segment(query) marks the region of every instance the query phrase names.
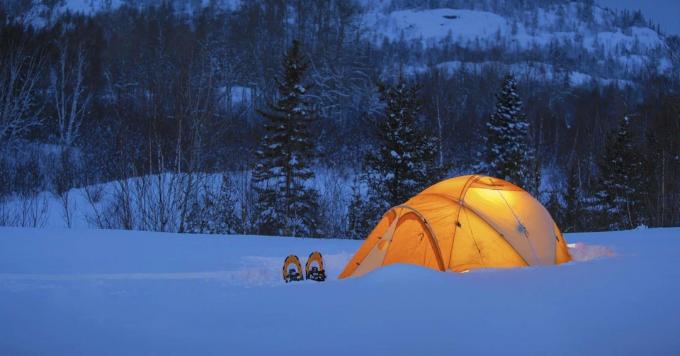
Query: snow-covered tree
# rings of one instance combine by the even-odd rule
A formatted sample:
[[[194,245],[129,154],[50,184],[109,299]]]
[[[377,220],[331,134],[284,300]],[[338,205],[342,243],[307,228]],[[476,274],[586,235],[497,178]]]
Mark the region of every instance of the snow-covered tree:
[[[501,178],[518,185],[535,194],[537,193],[539,180],[539,172],[538,165],[535,159],[534,148],[530,145],[529,123],[522,109],[523,104],[517,92],[517,84],[514,76],[510,75],[505,78],[500,92],[497,96],[496,110],[490,117],[486,125],[485,147],[481,153],[483,160],[481,165],[477,168],[488,175]]]
[[[644,178],[642,156],[635,142],[629,117],[624,117],[617,130],[608,137],[601,157],[598,163],[599,175],[594,201],[595,205],[595,212],[599,215],[598,224],[600,228],[615,230],[635,227],[644,222],[642,208],[644,193]]]
[[[381,99],[385,106],[383,118],[377,122],[377,133],[380,146],[374,151],[368,153],[366,157],[366,180],[368,188],[364,217],[369,223],[363,226],[372,226],[388,208],[405,202],[431,184],[439,180],[441,173],[436,165],[437,139],[422,129],[421,114],[421,104],[419,96],[420,85],[410,85],[401,77],[398,82],[391,86],[380,85]],[[365,238],[366,230],[361,233]]]
[[[187,232],[194,233],[225,234],[232,234],[240,232],[238,228],[240,221],[235,213],[236,209],[236,203],[232,181],[228,175],[224,174],[222,176],[219,190],[215,193],[210,189],[206,189],[203,195],[193,200],[189,209],[186,227]]]
[[[253,175],[254,188],[258,197],[258,204],[256,208],[255,224],[260,234],[275,235],[303,236],[318,235],[318,193],[311,185],[315,173],[309,167],[314,154],[314,147],[308,127],[314,116],[313,108],[306,94],[308,87],[302,83],[309,64],[301,51],[299,42],[294,41],[283,61],[283,72],[278,81],[278,101],[271,105],[268,111],[258,111],[266,121],[265,133],[257,153],[258,160]]]

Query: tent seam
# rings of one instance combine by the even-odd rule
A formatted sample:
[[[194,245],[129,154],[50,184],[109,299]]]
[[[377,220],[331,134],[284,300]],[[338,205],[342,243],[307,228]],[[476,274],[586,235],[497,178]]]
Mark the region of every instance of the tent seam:
[[[444,263],[437,237],[434,231],[430,226],[425,217],[420,211],[406,204],[402,204],[395,207],[392,209],[400,208],[404,208],[409,210],[417,216],[421,221],[429,233],[430,237],[430,242],[435,252],[435,256],[438,264],[441,271],[445,271],[446,267]],[[404,216],[409,213],[405,213],[405,214],[397,216],[397,222]]]
[[[522,232],[526,239],[529,246],[534,259],[540,262],[540,261],[536,253],[526,228],[522,222],[516,214],[500,191],[498,191],[498,193],[508,208],[518,224],[523,227]]]

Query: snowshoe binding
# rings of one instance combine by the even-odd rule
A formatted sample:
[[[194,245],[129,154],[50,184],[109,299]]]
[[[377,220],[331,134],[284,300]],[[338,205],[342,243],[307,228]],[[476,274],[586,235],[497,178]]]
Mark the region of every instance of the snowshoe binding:
[[[315,251],[310,254],[305,267],[305,278],[308,280],[312,280],[320,282],[325,281],[326,277],[322,256],[320,252]]]
[[[295,255],[289,255],[284,261],[283,269],[282,274],[283,272],[283,278],[286,283],[296,281],[303,281],[302,268],[299,258]]]

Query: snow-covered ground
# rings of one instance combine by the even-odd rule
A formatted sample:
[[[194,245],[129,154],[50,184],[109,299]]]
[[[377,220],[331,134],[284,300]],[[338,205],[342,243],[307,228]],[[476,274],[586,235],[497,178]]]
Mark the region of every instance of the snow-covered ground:
[[[653,229],[604,233],[566,234],[577,261],[565,265],[505,270],[481,270],[463,274],[441,273],[413,266],[389,266],[357,279],[339,280],[335,278],[361,241],[254,237],[181,235],[130,231],[0,228],[0,355],[45,354],[121,355],[126,354],[226,354],[233,355],[307,353],[330,355],[364,354],[413,355],[470,354],[526,354],[668,355],[680,353],[680,264],[680,229]],[[331,279],[324,283],[304,282],[285,284],[279,279],[283,257],[294,252],[304,260],[313,249],[323,252]]]

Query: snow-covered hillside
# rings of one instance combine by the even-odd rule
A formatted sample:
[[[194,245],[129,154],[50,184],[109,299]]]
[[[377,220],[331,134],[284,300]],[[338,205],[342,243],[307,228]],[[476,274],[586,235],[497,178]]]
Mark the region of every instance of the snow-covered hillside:
[[[366,35],[374,40],[378,45],[385,39],[392,41],[404,40],[409,41],[422,41],[423,46],[430,47],[437,46],[448,37],[459,43],[466,44],[478,39],[482,41],[495,41],[495,36],[509,31],[509,26],[506,19],[496,14],[484,11],[445,8],[445,9],[411,10],[399,10],[388,13],[374,12],[366,14],[364,26],[368,31]]]
[[[377,12],[369,12],[364,18],[367,35],[379,45],[386,39],[390,41],[421,41],[424,47],[436,47],[449,38],[455,43],[465,46],[478,46],[485,47],[497,45],[500,39],[508,39],[512,50],[523,50],[535,46],[542,47],[554,42],[581,41],[584,48],[594,52],[600,45],[606,53],[619,53],[652,50],[665,45],[660,35],[650,28],[635,26],[624,29],[616,28],[612,23],[615,14],[598,7],[593,7],[593,22],[589,23],[578,21],[576,2],[563,8],[564,14],[556,15],[557,8],[537,9],[532,16],[536,16],[535,23],[530,24],[511,19],[486,11],[447,8],[431,9],[414,9],[400,10],[387,13]]]
[[[531,11],[517,10],[501,14],[492,12],[490,8],[480,5],[480,9],[438,8],[413,8],[392,10],[386,5],[370,7],[361,20],[365,38],[378,46],[388,43],[401,43],[411,46],[420,45],[425,52],[437,49],[444,51],[453,45],[471,52],[501,52],[494,55],[482,55],[486,59],[470,61],[469,57],[452,51],[445,60],[439,59],[439,63],[416,62],[409,64],[419,66],[423,72],[431,66],[444,67],[449,75],[468,68],[508,71],[532,81],[552,81],[560,71],[567,71],[571,77],[570,84],[576,86],[587,84],[593,79],[605,85],[612,83],[620,86],[632,84],[622,79],[645,72],[664,73],[670,69],[670,62],[665,53],[665,38],[654,30],[641,24],[623,26],[617,25],[618,15],[612,11],[598,6],[589,7],[580,2],[567,2],[559,6],[555,5],[536,8]],[[526,65],[532,57],[543,69],[544,75],[526,76]],[[546,58],[535,58],[535,52],[550,53]]]
[[[358,279],[340,280],[334,278],[359,245],[360,241],[223,236],[203,236],[119,231],[1,228],[0,233],[0,354],[12,355],[35,354],[106,355],[135,354],[222,354],[261,355],[309,352],[327,355],[368,354],[412,355],[417,354],[625,355],[680,354],[680,316],[677,254],[680,249],[680,229],[655,229],[605,233],[566,234],[567,241],[580,244],[572,253],[584,261],[559,266],[497,270],[481,270],[463,274],[441,273],[413,266],[390,266]],[[278,278],[284,256],[293,253],[304,258],[313,250],[324,253],[331,278],[326,283],[304,282],[285,284]],[[614,251],[613,256],[588,259]]]
[[[492,68],[522,75],[525,63],[538,62],[548,69],[545,76],[524,76],[529,81],[550,81],[560,73],[565,72],[571,76],[569,83],[574,86],[587,85],[593,80],[603,85],[614,84],[621,86],[631,85],[636,78],[654,73],[667,74],[672,70],[671,56],[667,53],[666,38],[661,34],[639,14],[623,14],[587,1],[529,1],[519,4],[508,1],[470,1],[454,0],[424,3],[395,0],[372,1],[356,0],[358,9],[352,20],[353,25],[360,29],[362,38],[377,47],[387,44],[404,44],[408,49],[410,58],[400,65],[424,69],[445,66],[450,76],[467,67]],[[138,1],[116,0],[65,0],[49,5],[44,1],[34,0],[32,4],[24,9],[8,6],[11,16],[21,22],[41,27],[54,23],[57,18],[66,13],[92,15],[129,6],[138,8],[170,4],[176,12],[190,17],[208,6],[214,6],[229,13],[241,9],[244,3],[239,0],[176,0],[165,2],[154,0]],[[300,22],[294,16],[293,4],[289,4],[288,23]],[[463,64],[457,68],[446,65],[456,62]],[[393,71],[389,62],[384,71]]]

